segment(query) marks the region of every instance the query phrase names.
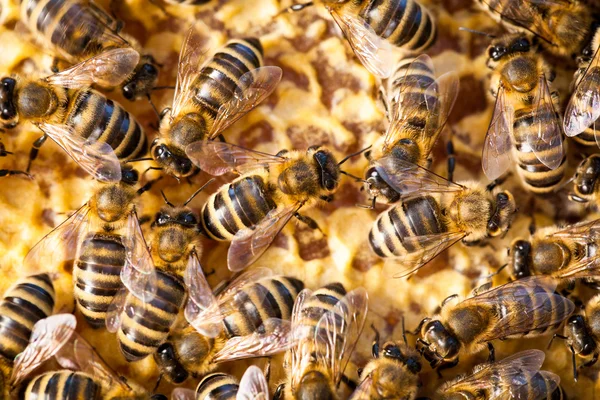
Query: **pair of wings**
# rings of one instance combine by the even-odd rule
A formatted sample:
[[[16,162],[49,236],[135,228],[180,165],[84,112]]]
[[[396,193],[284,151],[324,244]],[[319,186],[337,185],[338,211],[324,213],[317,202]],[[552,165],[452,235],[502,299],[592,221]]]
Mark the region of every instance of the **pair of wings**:
[[[33,328],[29,344],[16,358],[10,381],[11,387],[15,387],[24,381],[39,367],[47,361],[54,357],[60,366],[67,369],[79,371],[87,373],[107,387],[117,385],[122,386],[124,390],[131,391],[130,387],[123,382],[118,376],[101,358],[95,351],[92,346],[75,332],[76,324],[76,317],[71,314],[58,314],[38,321]]]
[[[269,390],[267,381],[262,371],[256,366],[250,366],[243,375],[239,385],[235,399],[238,400],[269,400]],[[172,393],[171,400],[196,400],[196,395],[194,391],[189,389],[177,388]]]
[[[113,87],[118,85],[127,78],[139,61],[139,54],[131,48],[119,48],[106,51],[75,65],[70,68],[45,78],[43,80],[53,86],[71,89],[81,89],[89,87],[95,84],[105,87]],[[80,135],[69,125],[59,123],[40,122],[36,124],[42,131],[62,148],[78,165],[97,180],[105,182],[114,182],[121,180],[121,171],[120,162],[111,146],[107,142],[90,141]]]
[[[488,400],[526,399],[537,400],[546,399],[559,386],[560,378],[556,375],[546,371],[540,371],[546,354],[540,350],[525,350],[503,359],[503,360],[478,366],[473,373],[445,385],[440,391],[441,396],[449,396],[453,394],[469,393],[473,394],[483,391],[489,394]],[[543,380],[529,378],[535,373],[540,373],[547,379]],[[529,397],[534,393],[538,397]]]
[[[562,131],[559,119],[554,107],[548,83],[543,73],[539,77],[535,95],[531,108],[531,125],[527,134],[521,135],[520,147],[525,151],[532,151],[537,159],[549,169],[554,170],[561,165],[564,155]],[[508,98],[504,86],[500,84],[496,98],[493,115],[484,142],[482,157],[482,165],[484,173],[490,180],[494,180],[503,175],[510,166],[518,160],[513,160],[513,149],[516,145],[514,134],[515,109]]]
[[[193,254],[190,258],[184,277],[188,292],[188,298],[184,312],[186,320],[201,334],[207,337],[216,337],[222,334],[224,318],[233,313],[238,312],[235,307],[235,298],[242,289],[258,281],[272,276],[271,270],[267,268],[256,268],[243,273],[230,283],[222,292],[215,296],[207,281],[197,256]],[[289,321],[276,318],[271,318],[264,321],[262,326],[250,335],[234,337],[227,340],[223,348],[213,357],[212,362],[217,363],[239,359],[270,356],[287,350],[291,345],[291,325]],[[254,292],[258,302],[267,301],[270,294],[265,287],[256,287]]]
[[[241,76],[238,82],[232,98],[218,109],[216,118],[207,135],[207,139],[213,139],[239,119],[257,106],[272,93],[282,78],[282,69],[275,66],[265,66],[250,71]],[[202,69],[206,63],[204,41],[194,25],[189,30],[182,46],[180,54],[175,92],[170,117],[171,122],[182,113],[187,104],[193,101],[200,88],[196,87],[196,82]],[[193,147],[188,147],[185,152],[191,160],[195,161],[198,157]]]
[[[459,303],[453,307],[464,309],[470,309],[477,308],[499,310],[503,309],[510,310],[505,316],[494,321],[487,333],[478,337],[478,342],[483,343],[529,332],[532,328],[531,321],[535,322],[535,329],[540,329],[558,324],[570,316],[575,307],[571,301],[558,294],[554,293],[557,285],[555,280],[548,276],[532,276],[508,283],[478,294]],[[554,304],[560,304],[561,308],[554,308]]]
[[[64,262],[77,259],[79,255],[79,248],[84,238],[97,227],[95,221],[98,217],[93,214],[88,202],[43,238],[29,251],[24,260],[24,269],[26,273],[31,274],[41,271],[55,271]],[[147,301],[153,297],[156,292],[156,274],[153,261],[144,238],[136,212],[132,210],[127,217],[121,240],[126,250],[126,259],[120,274],[121,280],[126,288],[138,298]]]
[[[305,289],[298,295],[292,311],[292,333],[294,346],[290,349],[291,363],[291,388],[295,393],[304,374],[310,371],[314,363],[328,372],[335,385],[338,385],[353,352],[363,328],[368,310],[368,296],[365,288],[358,288],[349,292],[330,310],[324,313],[315,325],[307,303],[314,302],[310,297],[314,294],[309,289]]]

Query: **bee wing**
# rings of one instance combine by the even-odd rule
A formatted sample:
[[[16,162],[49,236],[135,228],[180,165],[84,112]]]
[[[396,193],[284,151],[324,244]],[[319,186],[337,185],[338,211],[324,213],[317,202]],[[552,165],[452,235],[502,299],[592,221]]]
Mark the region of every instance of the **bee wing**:
[[[42,364],[54,356],[62,349],[72,336],[76,327],[76,320],[74,315],[70,314],[57,314],[38,321],[33,327],[31,336],[28,345],[23,352],[18,355],[15,360],[11,378],[11,386],[15,387],[27,377]]]
[[[265,321],[263,325],[250,335],[233,337],[228,340],[223,347],[214,357],[212,362],[217,363],[242,359],[260,357],[269,357],[288,350],[293,344],[293,339],[291,333],[291,322],[276,318],[271,318]]]
[[[393,71],[395,50],[392,44],[377,35],[373,29],[365,20],[358,16],[344,11],[340,13],[337,10],[327,7],[333,18],[346,37],[355,54],[359,59],[366,69],[374,75],[384,79],[389,77]]]
[[[221,332],[223,316],[211,288],[206,279],[203,269],[195,252],[192,252],[189,258],[184,278],[188,292],[188,298],[184,313],[186,320],[200,333],[208,337],[215,337]]]
[[[561,279],[580,279],[589,278],[597,280],[600,279],[600,253],[591,256],[587,256],[553,273],[552,276]]]
[[[205,50],[204,42],[194,24],[188,31],[180,52],[177,75],[176,85],[172,107],[170,115],[171,121],[180,113],[185,105],[192,100],[195,95],[195,91],[192,86],[194,82],[197,78],[204,62]]]
[[[126,233],[123,237],[123,241],[126,249],[126,262],[124,266],[121,270],[120,276],[123,283],[132,294],[144,301],[149,302],[154,296],[157,289],[157,279],[154,264],[142,232],[137,215],[134,211],[129,214],[126,226]]]
[[[501,176],[511,165],[512,140],[513,130],[514,110],[511,105],[506,102],[504,90],[502,86],[499,87],[493,114],[485,139],[482,155],[482,166],[485,174],[490,180],[494,180]]]
[[[585,71],[571,96],[564,113],[563,127],[566,135],[570,137],[577,136],[594,123],[600,116],[600,86],[598,83],[600,79],[600,53],[597,49],[590,64]]]
[[[219,176],[229,172],[236,172],[240,174],[255,168],[266,167],[270,164],[280,163],[285,162],[287,158],[256,151],[232,144],[209,140],[192,143],[186,147],[186,154],[201,170],[215,176]]]
[[[87,203],[80,207],[77,211],[49,233],[30,249],[24,260],[24,269],[28,275],[52,269],[56,269],[62,262],[75,259],[81,238],[89,231],[90,225],[90,209]]]
[[[127,304],[128,291],[126,288],[121,288],[117,293],[111,302],[108,308],[105,322],[108,332],[114,333],[118,331],[120,327],[122,320],[122,316],[128,306]]]
[[[93,141],[91,142],[80,136],[70,127],[66,125],[52,124],[42,122],[36,125],[55,142],[83,169],[97,180],[104,182],[117,182],[121,180],[121,171],[120,162],[114,152],[113,148],[106,142]]]
[[[228,266],[231,271],[238,271],[242,270],[256,261],[269,247],[277,235],[285,226],[300,207],[297,203],[286,207],[275,209],[269,212],[262,222],[253,227],[240,230],[234,237],[228,251]]]
[[[271,269],[264,267],[257,267],[241,273],[231,282],[227,286],[223,291],[218,294],[218,301],[221,306],[226,306],[226,304],[231,303],[232,298],[244,287],[264,278],[272,277],[273,273]]]
[[[290,379],[292,390],[296,389],[304,373],[306,366],[310,364],[312,355],[313,347],[301,341],[304,338],[305,328],[303,323],[304,319],[304,306],[307,300],[312,294],[311,289],[304,289],[298,294],[293,307],[291,316],[292,332],[292,338],[294,345],[290,350],[290,367],[291,375]]]
[[[465,237],[467,233],[460,231],[428,235],[412,236],[402,238],[402,244],[405,248],[412,249],[418,249],[414,253],[410,253],[403,257],[392,258],[388,262],[392,264],[399,264],[404,267],[403,271],[395,275],[394,278],[400,278],[408,276],[414,273],[446,249]]]
[[[274,66],[265,66],[249,71],[240,77],[238,85],[231,100],[221,106],[218,111],[217,115],[209,133],[208,138],[213,139],[230,126],[265,100],[275,89],[281,80],[282,74],[281,68]]]
[[[538,86],[538,92],[534,100],[533,117],[532,125],[537,133],[537,135],[526,135],[525,141],[532,149],[537,158],[541,162],[547,167],[553,170],[559,167],[562,163],[564,154],[562,132],[557,114],[554,108],[550,91],[545,76],[542,74],[539,79]]]
[[[196,395],[194,390],[181,388],[175,388],[172,392],[171,396],[171,400],[196,400]]]
[[[314,341],[317,349],[327,349],[327,351],[321,351],[316,354],[317,361],[330,371],[336,386],[340,381],[346,366],[362,332],[368,309],[368,294],[364,288],[357,288],[348,293],[329,311],[324,314],[316,325]]]
[[[552,237],[565,238],[581,242],[589,242],[594,241],[600,239],[600,219],[589,221],[585,221],[575,224],[569,226],[565,229],[556,232],[551,235]]]
[[[524,377],[515,377],[514,384],[510,389],[506,397],[500,397],[504,400],[541,400],[548,399],[553,392],[557,389],[560,383],[560,377],[552,372],[546,371],[539,371],[540,379],[532,379]]]
[[[73,89],[88,87],[95,84],[105,87],[115,87],[122,83],[131,73],[138,64],[140,57],[138,52],[129,47],[124,47],[105,51],[93,57],[79,63],[67,69],[50,76],[44,79],[51,85]]]
[[[372,166],[375,167],[381,178],[398,193],[404,196],[412,194],[457,192],[464,190],[463,186],[452,182],[417,164],[402,159],[392,154],[372,161]]]
[[[353,392],[348,400],[371,400],[371,390],[373,382],[372,374],[370,374],[364,378],[358,386]]]
[[[242,377],[236,397],[236,400],[269,400],[269,389],[267,381],[262,371],[258,367],[253,365],[248,368]]]
[[[531,330],[531,320],[537,321],[535,327],[540,329],[560,323],[574,311],[574,303],[553,292],[556,287],[556,282],[552,277],[540,275],[518,280],[492,289],[481,294],[463,301],[465,307],[469,305],[478,306],[483,305],[487,307],[507,308],[513,310],[493,324],[493,328],[479,339],[481,343],[527,332]],[[553,304],[565,304],[564,308],[559,309],[554,307]]]

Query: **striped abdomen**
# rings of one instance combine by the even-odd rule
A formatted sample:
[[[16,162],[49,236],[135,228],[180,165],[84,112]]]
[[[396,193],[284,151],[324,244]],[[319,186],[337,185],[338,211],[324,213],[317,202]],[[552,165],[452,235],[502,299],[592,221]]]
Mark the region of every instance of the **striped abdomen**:
[[[562,389],[558,384],[561,379],[556,375],[547,371],[542,371],[534,372],[522,370],[520,374],[511,377],[511,394],[510,398],[528,400],[565,400],[565,396]],[[503,394],[507,395],[508,393]]]
[[[39,274],[24,278],[6,292],[0,304],[0,355],[8,360],[13,360],[28,345],[34,323],[51,315],[54,307],[55,299],[55,293],[53,284],[48,274]]]
[[[558,168],[552,170],[542,163],[532,149],[537,145],[529,143],[533,137],[538,139],[537,124],[534,124],[534,119],[531,107],[515,111],[513,127],[515,154],[514,158],[517,162],[517,171],[525,188],[534,193],[539,194],[548,193],[556,190],[563,178],[567,167],[567,151],[565,139],[561,134],[561,141],[550,146],[539,139],[534,143],[539,143],[538,149],[544,148],[543,152],[548,158],[553,154],[558,154],[562,150],[563,158]],[[558,118],[552,107],[543,107],[538,110],[541,121],[550,121]]]
[[[157,270],[157,292],[150,302],[144,303],[133,295],[129,293],[118,334],[121,350],[128,361],[134,361],[142,359],[151,354],[166,340],[170,329],[184,303],[186,293],[183,280],[179,277]]]
[[[46,45],[56,48],[69,62],[80,62],[107,49],[127,46],[126,42],[113,34],[117,27],[117,22],[110,16],[90,2],[78,0],[22,0],[21,7],[21,19],[33,34],[43,39]]]
[[[424,51],[432,45],[436,38],[436,27],[431,13],[423,6],[414,0],[363,0],[357,15],[363,19],[370,25],[378,36],[401,48],[415,53]],[[355,7],[356,1],[348,1],[340,7],[349,7],[348,12],[352,13],[351,8]]]
[[[90,89],[68,92],[70,102],[64,123],[73,128],[76,133],[92,142],[100,141],[109,144],[114,150],[120,161],[127,161],[144,155],[147,151],[147,142],[144,132],[139,124],[131,114],[124,109],[120,104],[109,99],[97,91]]]
[[[236,398],[239,387],[239,383],[237,379],[230,375],[223,373],[214,373],[204,377],[197,387],[196,392],[196,400],[235,400]]]
[[[119,235],[107,233],[89,233],[82,242],[79,249],[78,258],[74,264],[73,278],[74,282],[74,291],[79,310],[93,328],[99,328],[105,326],[106,313],[110,304],[119,290],[122,286],[120,275],[121,270],[125,263],[126,257],[126,250]]]
[[[415,244],[407,243],[402,239],[412,236],[418,236],[431,235],[443,233],[447,230],[442,218],[440,207],[437,201],[432,196],[423,196],[403,201],[379,215],[373,225],[369,234],[369,241],[372,249],[379,257],[399,257],[409,254],[419,256],[421,249]]]
[[[30,381],[25,391],[24,400],[98,400],[102,399],[101,390],[101,386],[93,380],[91,376],[85,373],[63,370],[65,371],[49,372],[45,373],[36,377]]]
[[[230,184],[224,185],[216,192],[210,196],[203,207],[202,214],[202,221],[205,232],[214,240],[225,241],[231,241],[237,232],[242,229],[254,226],[261,222],[270,211],[276,208],[266,184],[261,176],[257,175],[240,177]]]
[[[248,335],[258,330],[268,318],[274,318],[290,320],[294,303],[298,294],[304,287],[304,282],[291,277],[280,276],[273,278],[266,278],[244,287],[236,294],[232,300],[231,308],[233,312],[226,316],[223,321],[228,337]]]

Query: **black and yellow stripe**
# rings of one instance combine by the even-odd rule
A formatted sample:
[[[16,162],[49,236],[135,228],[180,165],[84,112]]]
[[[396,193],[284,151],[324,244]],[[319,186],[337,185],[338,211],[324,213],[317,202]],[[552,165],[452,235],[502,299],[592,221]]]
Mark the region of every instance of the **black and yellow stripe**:
[[[90,375],[84,373],[64,370],[65,371],[49,372],[45,373],[36,377],[30,381],[24,393],[24,400],[102,400],[101,387]]]
[[[511,390],[511,394],[513,398],[526,399],[555,400],[565,400],[565,394],[560,386],[552,376],[545,371],[532,372],[530,371],[521,371],[520,375],[512,376],[511,380],[512,385]],[[526,384],[516,385],[514,384],[517,382],[526,382]]]
[[[74,265],[73,277],[74,283],[74,292],[79,310],[93,328],[99,328],[104,327],[108,308],[117,293],[122,287],[120,273],[126,261],[126,250],[122,242],[121,236],[109,233],[89,233],[83,240],[79,248],[79,256]]]
[[[424,196],[406,200],[381,213],[373,225],[369,234],[369,242],[374,252],[381,257],[399,257],[409,255],[418,255],[422,249],[404,241],[405,237],[416,236],[433,235],[446,232],[447,228],[442,216],[440,205],[433,196]]]
[[[170,329],[184,303],[186,293],[183,279],[178,276],[163,271],[157,270],[157,291],[155,296],[146,304],[132,294],[128,294],[127,303],[122,315],[122,321],[117,335],[122,353],[128,361],[137,361],[155,352],[160,345],[166,340]]]
[[[271,191],[260,175],[251,175],[238,178],[228,185],[223,186],[209,197],[202,209],[202,223],[205,231],[212,239],[222,241],[231,241],[237,232],[242,229],[254,226],[261,222],[270,211],[276,209],[276,204],[272,198]]]
[[[239,383],[237,379],[230,375],[223,373],[213,373],[203,378],[201,382],[198,385],[196,391],[196,400],[235,400],[239,389]]]
[[[20,281],[6,292],[0,304],[0,355],[8,360],[12,360],[25,349],[29,342],[33,326],[40,320],[52,315],[55,302],[55,292],[53,284],[48,274],[39,274],[27,277]]]

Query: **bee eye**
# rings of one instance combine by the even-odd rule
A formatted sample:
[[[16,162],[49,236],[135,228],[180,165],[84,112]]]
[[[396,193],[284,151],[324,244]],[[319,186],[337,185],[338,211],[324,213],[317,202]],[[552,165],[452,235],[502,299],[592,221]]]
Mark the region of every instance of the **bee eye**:
[[[335,189],[336,185],[336,181],[335,181],[332,179],[326,179],[325,183],[325,187],[326,189],[331,191],[331,190]]]
[[[512,51],[517,52],[526,52],[530,50],[530,43],[528,39],[525,38],[521,38],[511,45],[511,49]]]
[[[158,70],[157,69],[154,65],[150,64],[144,64],[143,67],[143,71],[147,74],[152,75],[154,75],[158,74]]]
[[[191,213],[185,213],[182,218],[183,222],[187,225],[195,225],[197,222],[195,215],[194,215]]]

